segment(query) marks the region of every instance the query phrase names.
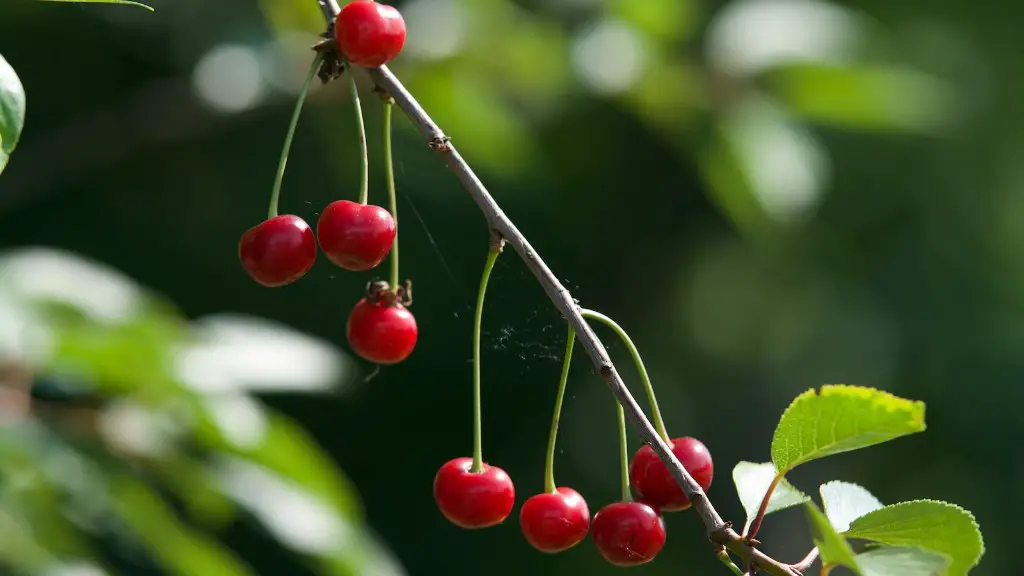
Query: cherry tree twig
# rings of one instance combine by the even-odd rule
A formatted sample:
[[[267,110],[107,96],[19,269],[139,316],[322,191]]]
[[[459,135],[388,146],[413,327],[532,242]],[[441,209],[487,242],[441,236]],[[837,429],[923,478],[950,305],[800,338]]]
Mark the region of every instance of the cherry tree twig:
[[[432,149],[442,157],[483,213],[493,233],[505,239],[537,279],[554,305],[575,331],[579,342],[644,442],[649,444],[687,496],[704,524],[710,540],[725,547],[744,561],[773,576],[800,576],[801,572],[764,554],[732,529],[731,523],[722,519],[701,488],[673,454],[669,445],[658,433],[624,383],[602,343],[581,314],[580,307],[520,231],[503,211],[449,139],[398,79],[386,66],[365,70],[380,89],[391,95],[399,109],[412,121]],[[336,0],[317,0],[330,29],[339,10]]]

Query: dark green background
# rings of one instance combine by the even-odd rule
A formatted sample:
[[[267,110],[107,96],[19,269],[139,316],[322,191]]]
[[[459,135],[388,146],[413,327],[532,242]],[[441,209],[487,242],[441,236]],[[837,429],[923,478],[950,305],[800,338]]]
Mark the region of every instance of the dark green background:
[[[706,180],[704,160],[731,105],[706,81],[702,35],[722,4],[687,0],[667,25],[657,14],[667,2],[635,3],[658,58],[652,67],[689,80],[680,85],[649,80],[641,92],[664,105],[660,113],[637,103],[637,93],[612,98],[589,92],[565,64],[573,36],[605,10],[615,15],[619,2],[520,2],[530,28],[506,20],[509,4],[457,1],[473,14],[462,51],[436,63],[401,57],[393,68],[452,137],[506,211],[583,305],[602,310],[630,330],[652,374],[671,433],[698,436],[711,448],[718,466],[710,497],[728,519],[743,521],[729,475],[736,460],[766,461],[774,421],[796,393],[824,383],[867,384],[928,402],[928,432],[880,447],[807,465],[791,479],[812,494],[818,482],[841,478],[865,485],[885,503],[923,497],[953,501],[976,513],[988,551],[976,574],[1014,574],[1013,538],[1024,482],[1020,452],[1024,330],[1024,176],[1018,163],[1022,150],[1020,8],[1015,2],[846,2],[873,22],[866,61],[928,71],[948,84],[961,113],[940,130],[905,130],[843,111],[857,90],[802,85],[814,106],[792,108],[831,161],[819,209],[802,224],[782,226],[759,211],[736,168],[730,186]],[[171,299],[190,317],[227,310],[265,316],[344,345],[344,320],[371,274],[344,273],[322,258],[302,282],[276,291],[255,286],[237,264],[237,238],[262,217],[292,100],[280,95],[244,113],[219,115],[191,94],[191,70],[206,51],[222,42],[261,46],[291,24],[315,40],[315,2],[154,0],[155,14],[123,7],[64,5],[5,0],[0,8],[0,51],[20,74],[29,98],[24,138],[0,181],[0,244],[60,246],[111,264]],[[589,543],[554,558],[530,550],[513,520],[491,530],[465,533],[444,522],[431,499],[431,477],[444,461],[470,452],[471,307],[487,245],[487,228],[469,197],[401,116],[396,116],[397,176],[401,222],[402,274],[413,280],[420,341],[414,356],[341,398],[274,396],[268,401],[305,424],[356,483],[371,523],[411,574],[612,574]],[[542,488],[543,454],[565,328],[518,258],[509,250],[495,269],[484,322],[484,457],[511,473],[521,500]],[[337,198],[354,198],[359,180],[355,128],[343,83],[316,90],[296,136],[281,206],[312,221],[324,205]],[[578,487],[595,511],[618,494],[613,400],[580,353],[570,383],[557,469],[559,483]],[[670,515],[667,549],[637,574],[724,574],[705,547],[701,522],[692,512]],[[288,554],[240,522],[226,538],[262,574],[303,574]],[[767,520],[762,536],[768,551],[794,562],[810,547],[801,513],[789,510]],[[385,203],[379,160],[379,114],[368,92],[373,201]],[[912,111],[917,97],[882,91],[852,108],[903,98]],[[607,338],[630,385],[638,383],[623,349]],[[774,93],[773,76],[767,73],[740,88]]]

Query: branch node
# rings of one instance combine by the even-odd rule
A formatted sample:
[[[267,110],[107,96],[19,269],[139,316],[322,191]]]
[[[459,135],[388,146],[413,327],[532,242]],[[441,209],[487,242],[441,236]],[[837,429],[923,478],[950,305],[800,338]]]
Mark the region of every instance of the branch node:
[[[388,90],[379,85],[375,85],[373,91],[381,100],[390,104],[395,104],[395,100]]]
[[[443,134],[432,138],[428,144],[430,148],[437,152],[442,153],[450,152],[452,148],[450,143],[451,139]]]
[[[505,243],[504,237],[496,230],[492,230],[490,240],[489,247],[490,251],[500,253],[504,250]]]

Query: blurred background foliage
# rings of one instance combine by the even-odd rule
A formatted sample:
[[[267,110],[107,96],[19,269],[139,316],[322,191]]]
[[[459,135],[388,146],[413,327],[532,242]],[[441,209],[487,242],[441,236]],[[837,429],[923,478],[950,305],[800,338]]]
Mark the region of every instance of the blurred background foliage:
[[[392,67],[456,143],[518,225],[584,304],[609,314],[631,331],[653,375],[670,432],[701,437],[714,453],[718,474],[710,496],[728,518],[743,515],[728,476],[736,460],[766,460],[773,423],[792,396],[831,381],[874,386],[928,402],[928,433],[807,466],[790,479],[809,492],[821,481],[841,478],[862,484],[888,503],[924,496],[954,501],[978,515],[989,549],[976,574],[1015,573],[1010,535],[1023,511],[1024,463],[1020,453],[1024,327],[1022,116],[1015,97],[1023,63],[1015,3],[779,0],[411,0],[399,4],[410,28],[406,50]],[[250,574],[612,574],[589,543],[554,558],[528,548],[514,519],[495,529],[465,533],[444,522],[430,497],[433,474],[443,461],[470,452],[470,310],[487,243],[487,228],[471,201],[406,121],[395,122],[404,275],[414,280],[421,342],[409,362],[376,372],[346,354],[344,319],[372,275],[345,274],[322,260],[299,284],[271,291],[252,284],[236,260],[237,236],[262,218],[284,129],[322,19],[314,0],[151,0],[156,10],[7,0],[0,4],[0,53],[17,69],[29,97],[25,133],[0,182],[0,343],[4,425],[0,433],[0,557],[7,573],[236,576]],[[565,334],[560,319],[512,253],[499,260],[485,314],[485,457],[512,474],[521,500],[542,489],[543,450]],[[357,141],[343,85],[315,86],[293,150],[281,206],[312,221],[330,200],[355,197],[358,184]],[[595,511],[618,495],[614,411],[610,396],[580,355],[570,383],[557,466],[559,482],[579,488]],[[667,550],[642,574],[719,573],[692,512],[669,516]],[[768,519],[762,538],[768,551],[793,562],[810,546],[802,514],[790,511]],[[374,177],[370,200],[383,202],[378,110],[366,99]],[[629,359],[607,338],[614,356]]]

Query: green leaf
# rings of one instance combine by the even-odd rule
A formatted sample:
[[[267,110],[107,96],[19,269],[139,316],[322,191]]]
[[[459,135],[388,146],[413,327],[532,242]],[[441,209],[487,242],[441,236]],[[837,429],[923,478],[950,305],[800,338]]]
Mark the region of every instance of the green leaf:
[[[747,514],[748,522],[755,516],[766,492],[776,476],[776,470],[772,462],[756,463],[741,461],[734,467],[732,476],[741,502]],[[810,498],[783,478],[775,488],[769,501],[765,514],[767,514],[807,502]]]
[[[38,0],[36,1],[49,2],[78,3],[94,3],[117,4],[129,5],[143,8],[149,11],[155,11],[152,7],[140,2],[128,0]]]
[[[786,473],[801,464],[824,457],[866,447],[925,430],[924,414],[925,406],[922,402],[908,400],[871,388],[846,385],[824,385],[819,392],[812,389],[798,396],[781,417],[772,440],[772,459],[779,471]]]
[[[825,513],[833,527],[840,533],[847,531],[851,522],[864,515],[884,507],[880,501],[864,488],[856,484],[839,481],[833,481],[821,485],[819,489]]]
[[[886,67],[800,63],[779,68],[767,74],[765,79],[773,94],[794,113],[812,121],[841,128],[877,132],[931,132],[943,126],[954,116],[954,103],[947,86],[939,80],[918,72]]]
[[[807,502],[805,505],[812,538],[819,551],[822,564],[828,567],[845,566],[859,576],[866,576],[861,572],[853,551],[848,542],[833,529],[828,519],[813,502]]]
[[[963,576],[978,563],[984,552],[982,535],[972,514],[956,505],[933,500],[918,500],[888,506],[865,515],[852,522],[847,536],[891,545],[912,546],[942,554],[950,558],[951,564],[943,576]]]
[[[712,129],[700,154],[699,165],[713,199],[744,235],[755,241],[774,235],[780,228],[802,223],[821,201],[830,168],[830,162],[821,143],[810,130],[775,102],[760,95],[750,95],[730,107]]]
[[[197,439],[211,449],[234,455],[263,466],[294,482],[331,505],[335,511],[351,522],[360,522],[363,517],[362,505],[351,481],[333,462],[331,458],[300,425],[283,415],[267,412],[262,418],[259,440],[249,445],[241,446],[233,442],[212,422],[204,422],[198,431]]]
[[[171,572],[183,576],[254,576],[254,571],[224,546],[179,522],[173,510],[155,493],[143,483],[128,477],[114,478],[111,492],[116,502],[115,506],[118,513],[128,524],[152,556]]]
[[[8,161],[10,155],[16,147],[23,129],[25,117],[26,100],[23,86],[12,66],[0,54],[0,173],[2,173]]]
[[[937,576],[943,574],[949,564],[949,560],[942,555],[911,547],[881,547],[857,555],[856,559],[861,569],[863,576]]]

